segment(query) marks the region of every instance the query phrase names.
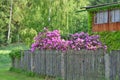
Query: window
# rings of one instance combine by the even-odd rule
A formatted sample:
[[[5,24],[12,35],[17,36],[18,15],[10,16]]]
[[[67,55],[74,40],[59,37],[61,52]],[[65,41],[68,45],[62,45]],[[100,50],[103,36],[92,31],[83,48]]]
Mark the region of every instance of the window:
[[[95,14],[94,19],[95,22],[93,23],[99,24],[103,23],[107,23],[108,21],[108,11],[102,11],[104,12],[99,12]]]
[[[120,22],[120,10],[118,9],[114,10],[113,9],[110,13],[110,17],[112,19],[109,21],[114,22]]]

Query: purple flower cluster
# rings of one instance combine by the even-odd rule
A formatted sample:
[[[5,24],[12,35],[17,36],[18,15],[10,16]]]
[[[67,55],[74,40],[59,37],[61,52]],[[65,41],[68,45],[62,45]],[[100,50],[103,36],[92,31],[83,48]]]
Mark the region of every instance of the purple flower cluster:
[[[36,49],[43,50],[59,50],[66,51],[70,49],[79,50],[84,49],[95,50],[99,48],[105,48],[107,47],[103,45],[99,40],[99,36],[97,35],[93,35],[91,36],[86,33],[83,32],[79,33],[72,34],[70,37],[70,40],[67,40],[61,39],[60,33],[58,30],[50,31],[46,30],[48,29],[44,29],[44,31],[39,33],[34,39],[35,42],[32,44],[31,49],[32,52],[36,50]]]
[[[32,46],[31,50],[32,52],[36,49],[45,50],[47,49],[52,50],[50,49],[55,50],[60,50],[64,51],[68,49],[68,47],[69,41],[65,41],[64,39],[61,39],[60,32],[58,30],[50,31],[49,31],[45,29],[45,31],[44,32],[40,32],[34,39],[36,41],[32,44],[31,48]]]
[[[101,43],[99,39],[99,36],[97,35],[91,35],[91,36],[86,33],[82,32],[80,33],[76,33],[71,35],[71,39],[69,40],[71,40],[70,47],[71,48],[75,50],[86,49],[91,50],[95,50],[99,48],[103,48],[106,49],[106,46]]]

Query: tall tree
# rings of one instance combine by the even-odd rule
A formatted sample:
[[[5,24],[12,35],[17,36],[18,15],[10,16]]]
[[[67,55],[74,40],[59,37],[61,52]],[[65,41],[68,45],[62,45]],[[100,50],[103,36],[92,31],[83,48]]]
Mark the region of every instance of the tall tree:
[[[10,11],[10,15],[8,28],[8,36],[7,37],[9,43],[10,40],[10,36],[11,28],[11,24],[12,14],[12,10],[13,0],[11,0]]]
[[[59,29],[63,35],[66,34],[73,33],[81,31],[87,31],[87,14],[86,12],[78,13],[76,15],[76,11],[80,9],[80,7],[85,6],[87,5],[89,1],[87,0],[0,0],[0,11],[1,9],[0,15],[1,19],[0,20],[0,31],[2,32],[0,35],[0,42],[2,42],[2,43],[7,40],[9,41],[11,37],[12,42],[13,42],[17,41],[20,32],[27,29],[33,29],[37,31],[38,32],[42,30],[44,28],[42,27],[47,27],[52,30],[55,29]]]
[[[7,40],[7,35],[8,27],[7,29],[9,22],[9,13],[10,1],[8,0],[0,0],[0,45],[5,43]]]
[[[38,31],[42,30],[42,28],[46,26],[50,28],[51,29],[59,29],[63,35],[64,34],[73,33],[77,31],[81,31],[83,28],[86,32],[85,28],[86,29],[87,25],[82,24],[85,23],[85,24],[88,22],[85,22],[87,17],[86,18],[86,13],[82,13],[82,15],[74,13],[81,8],[80,7],[80,6],[84,6],[88,4],[88,0],[83,0],[85,1],[81,0],[46,0],[42,1],[36,0],[30,0],[29,2],[28,0],[29,7],[26,11],[27,14],[26,15],[24,20],[23,21],[25,26],[31,27],[37,30]]]
[[[13,12],[11,13],[13,13],[12,17],[12,21],[11,24],[12,22],[12,27],[11,34],[12,42],[19,42],[20,38],[19,34],[20,36],[20,31],[23,29],[25,29],[25,26],[23,26],[24,21],[23,23],[22,20],[23,20],[26,13],[25,14],[25,10],[27,10],[26,6],[27,6],[28,1],[26,0],[13,0],[14,4],[13,5]],[[15,33],[17,34],[14,34]]]

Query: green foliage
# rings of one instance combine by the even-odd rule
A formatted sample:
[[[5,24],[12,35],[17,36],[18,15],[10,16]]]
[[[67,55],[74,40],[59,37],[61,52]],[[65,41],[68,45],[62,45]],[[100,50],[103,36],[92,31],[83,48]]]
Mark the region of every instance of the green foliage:
[[[10,59],[8,54],[0,54],[0,68],[5,66],[1,66],[3,65],[6,65],[10,63]]]
[[[13,0],[13,8],[12,15],[10,40],[11,38],[10,42],[18,42],[22,41],[27,43],[26,44],[30,45],[31,41],[30,43],[32,37],[30,38],[29,38],[25,36],[24,38],[19,36],[21,35],[21,33],[27,29],[31,29],[31,28],[39,32],[44,28],[42,27],[47,27],[51,30],[57,29],[60,30],[62,35],[68,34],[71,33],[80,32],[82,31],[87,32],[88,28],[87,27],[87,15],[86,11],[79,14],[74,13],[81,7],[85,6],[90,2],[87,0],[67,0],[42,0],[44,1],[36,0]],[[1,0],[0,3],[0,11],[1,9],[0,16],[1,16],[0,23],[0,43],[7,43],[8,28],[7,28],[9,23],[10,11],[10,6],[11,0]],[[34,35],[34,34],[35,33],[31,34]]]
[[[93,13],[89,12],[88,13],[88,33],[91,34],[92,30],[92,25],[93,19],[92,21],[93,15]]]
[[[107,45],[108,49],[108,51],[115,50],[119,50],[120,48],[120,43],[119,45],[120,41],[120,31],[115,31],[117,32],[97,32],[93,34],[99,34],[100,36],[101,41],[106,45]]]
[[[10,44],[6,46],[2,46],[2,47],[0,47],[0,51],[5,51],[6,52],[8,51],[11,52],[11,50],[16,50],[17,49],[17,50],[28,50],[30,48],[26,46],[25,44],[22,43],[14,43],[14,44]],[[2,54],[8,54],[3,52]],[[0,53],[1,54],[1,53]]]
[[[20,58],[21,54],[21,51],[18,49],[14,50],[12,50],[9,54],[9,55],[12,59],[16,58]]]
[[[34,42],[33,38],[37,35],[36,29],[35,31],[33,28],[28,29],[30,28],[26,28],[26,29],[21,30],[20,35],[21,33],[21,37],[29,47],[30,47],[30,45]]]
[[[21,38],[20,37],[20,32],[21,30],[27,28],[23,25],[22,20],[24,19],[25,13],[25,11],[26,7],[25,9],[27,2],[26,0],[13,0],[13,11],[12,16],[12,20],[11,24],[12,22],[11,29],[11,42],[20,42]]]
[[[87,30],[87,16],[86,12],[84,12],[80,14],[75,14],[75,13],[79,8],[80,7],[84,6],[89,3],[87,2],[89,1],[85,0],[86,2],[85,4],[84,1],[80,0],[82,1],[68,0],[70,1],[66,0],[67,1],[63,0],[55,0],[53,1],[49,0],[51,1],[46,0],[42,1],[33,0],[29,1],[29,4],[33,4],[26,10],[27,15],[26,13],[25,17],[23,21],[25,26],[26,24],[26,27],[34,28],[37,32],[39,32],[43,29],[44,25],[46,28],[46,26],[51,30],[57,29],[60,30],[61,34],[65,34],[74,33],[80,31],[78,32],[82,31],[86,32]]]
[[[9,15],[9,10],[8,12],[9,6],[9,1],[7,0],[1,0],[0,3],[0,43],[4,43],[8,40],[6,40],[6,36],[7,30],[6,30],[8,25]]]
[[[108,46],[108,51],[115,50],[116,50],[120,49],[120,44],[118,44],[120,41],[120,32],[119,31],[113,32],[99,32],[93,33],[92,30],[92,24],[93,20],[92,20],[94,15],[93,12],[97,12],[103,10],[103,11],[106,10],[116,8],[120,8],[120,4],[114,4],[112,5],[104,6],[102,7],[92,8],[88,10],[89,17],[88,18],[88,22],[89,30],[88,30],[90,34],[99,34],[101,38],[101,40],[104,44]]]
[[[87,23],[87,13],[85,12],[80,13],[82,14],[78,14],[74,13],[80,8],[78,7],[84,6],[88,4],[88,2],[89,1],[85,0],[86,2],[85,4],[84,1],[80,1],[70,0],[71,1],[65,0],[67,1],[61,0],[55,0],[53,1],[49,0],[51,1],[45,0],[41,1],[35,0],[29,0],[27,3],[25,8],[28,8],[24,10],[24,18],[21,22],[22,24],[25,28],[23,28],[20,32],[20,33],[24,32],[26,28],[26,27],[30,29],[31,28],[32,28],[38,32],[42,31],[43,27],[46,27],[50,29],[51,30],[57,29],[60,30],[61,34],[64,35],[77,32],[81,32],[82,31],[87,32],[88,28],[86,27],[88,26]],[[21,39],[23,40],[29,45],[32,43],[28,41],[31,41],[32,39],[26,36],[23,36],[25,37]]]
[[[0,18],[1,16],[0,21],[0,43],[4,44],[5,43],[16,42],[19,40],[18,36],[20,35],[18,34],[19,32],[23,27],[21,23],[22,19],[23,19],[24,11],[23,7],[27,5],[24,4],[26,4],[25,0],[1,0],[0,3]],[[10,5],[11,1],[13,1],[13,5],[12,18],[11,25],[11,29],[10,34],[11,32],[10,37],[10,41],[7,42],[8,31],[8,27],[10,15]]]

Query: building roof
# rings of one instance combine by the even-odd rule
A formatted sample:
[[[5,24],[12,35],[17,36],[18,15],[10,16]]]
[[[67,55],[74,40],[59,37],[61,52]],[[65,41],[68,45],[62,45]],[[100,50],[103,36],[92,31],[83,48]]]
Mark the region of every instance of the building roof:
[[[95,11],[96,8],[99,10],[105,9],[104,10],[109,8],[113,8],[117,7],[115,8],[119,7],[120,9],[120,2],[115,2],[113,3],[108,3],[97,5],[84,7],[81,7],[81,10],[75,11],[78,12],[91,11]]]
[[[120,2],[113,2],[115,3],[110,3],[102,4],[93,6],[81,7],[86,9],[97,8],[109,6],[119,5],[120,3]]]

